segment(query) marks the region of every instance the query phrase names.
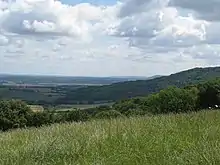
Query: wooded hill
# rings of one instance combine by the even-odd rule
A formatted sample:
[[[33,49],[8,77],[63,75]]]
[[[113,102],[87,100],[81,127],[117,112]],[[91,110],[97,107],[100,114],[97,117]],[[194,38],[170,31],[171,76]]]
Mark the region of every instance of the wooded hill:
[[[166,88],[170,86],[183,87],[185,86],[203,82],[220,76],[220,67],[211,67],[207,68],[196,68],[169,75],[170,76],[164,76],[149,80],[127,81],[129,82],[115,83],[110,85],[106,85],[97,87],[91,87],[81,88],[68,92],[66,96],[60,99],[56,100],[56,103],[68,104],[77,102],[77,101],[81,102],[86,101],[92,103],[98,101],[110,101],[108,102],[124,99],[130,98],[138,96],[145,96],[152,93],[158,92],[162,89]]]

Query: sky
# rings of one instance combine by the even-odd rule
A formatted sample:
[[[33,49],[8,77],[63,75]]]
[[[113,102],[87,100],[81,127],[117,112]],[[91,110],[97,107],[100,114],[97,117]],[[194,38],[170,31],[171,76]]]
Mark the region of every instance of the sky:
[[[0,0],[0,73],[21,74],[61,75],[66,76],[148,76],[169,74],[196,67],[220,66],[220,0],[118,0],[21,0]]]

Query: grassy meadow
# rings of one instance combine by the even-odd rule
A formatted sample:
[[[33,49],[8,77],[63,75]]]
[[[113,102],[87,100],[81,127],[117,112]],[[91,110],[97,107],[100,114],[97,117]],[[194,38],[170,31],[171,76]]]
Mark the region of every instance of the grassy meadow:
[[[8,132],[0,133],[0,165],[7,165],[82,165],[147,165],[212,165],[220,165],[220,111],[203,111],[196,113],[172,115],[162,115],[150,117],[122,118],[110,120],[96,120],[83,123],[61,124],[57,124],[47,127],[16,130]]]

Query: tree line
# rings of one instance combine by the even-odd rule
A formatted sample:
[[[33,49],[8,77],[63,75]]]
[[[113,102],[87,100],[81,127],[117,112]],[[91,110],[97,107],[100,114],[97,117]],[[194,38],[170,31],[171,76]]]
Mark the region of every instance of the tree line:
[[[49,125],[54,123],[77,122],[82,122],[94,119],[109,119],[119,117],[128,117],[133,116],[152,115],[172,113],[185,113],[195,111],[199,111],[203,109],[218,108],[220,104],[220,77],[211,81],[206,82],[195,85],[188,86],[181,88],[171,86],[156,93],[149,95],[145,97],[138,97],[130,99],[122,100],[117,102],[111,106],[102,106],[95,108],[89,108],[84,110],[76,109],[66,112],[47,111],[41,112],[33,112],[28,105],[24,102],[17,100],[0,100],[0,130],[5,131],[11,129],[18,128],[35,127],[39,127],[45,125]]]

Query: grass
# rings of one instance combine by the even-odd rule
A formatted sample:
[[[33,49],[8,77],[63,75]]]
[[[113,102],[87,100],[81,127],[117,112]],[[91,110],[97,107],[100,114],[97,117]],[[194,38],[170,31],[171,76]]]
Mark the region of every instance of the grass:
[[[153,117],[143,117],[126,119],[102,120],[91,121],[84,123],[61,124],[35,129],[17,130],[0,134],[0,165],[68,165],[72,164],[93,165],[145,165],[207,165],[220,165],[220,111],[205,111],[197,113],[173,115],[164,115]]]

